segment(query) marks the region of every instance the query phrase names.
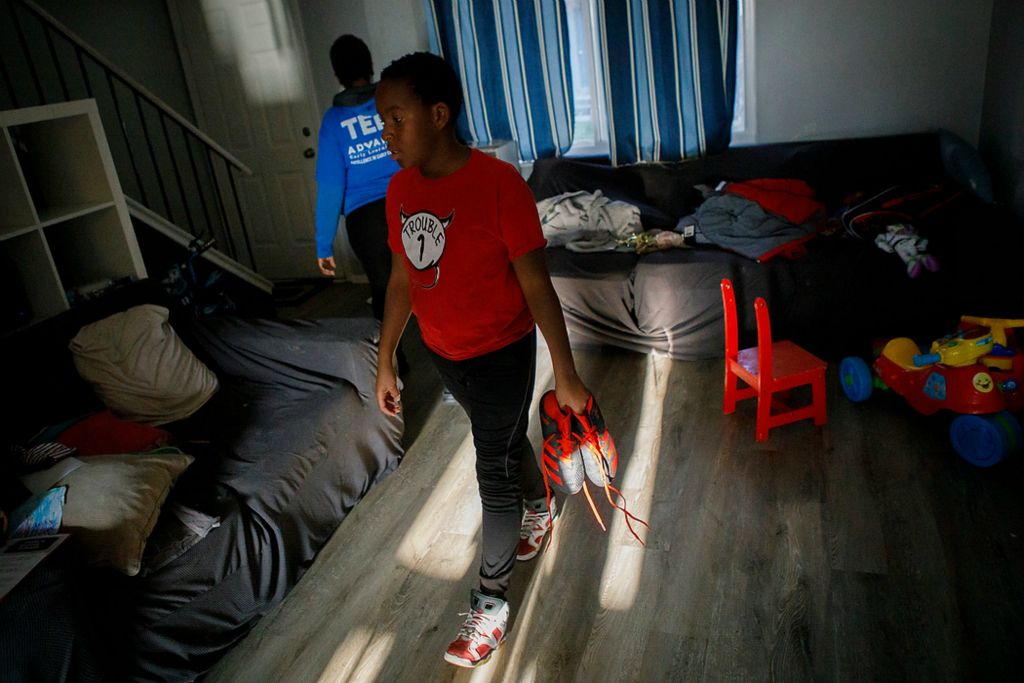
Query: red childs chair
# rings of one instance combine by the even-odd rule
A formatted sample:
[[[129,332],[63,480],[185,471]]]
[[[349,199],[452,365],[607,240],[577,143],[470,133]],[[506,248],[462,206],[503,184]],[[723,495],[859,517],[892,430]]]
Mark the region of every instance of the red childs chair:
[[[725,336],[726,340],[724,414],[735,412],[736,401],[757,396],[756,441],[768,440],[769,429],[812,417],[816,426],[826,424],[825,373],[826,363],[790,341],[772,341],[769,314],[765,300],[759,296],[755,302],[755,308],[758,342],[757,348],[738,349],[738,333],[735,294],[730,279],[723,279],[720,284],[725,312]],[[805,385],[811,385],[812,399],[811,404],[795,409],[789,409],[774,399],[774,394]],[[741,387],[736,380],[742,380],[747,386]],[[773,414],[773,406],[780,410]]]

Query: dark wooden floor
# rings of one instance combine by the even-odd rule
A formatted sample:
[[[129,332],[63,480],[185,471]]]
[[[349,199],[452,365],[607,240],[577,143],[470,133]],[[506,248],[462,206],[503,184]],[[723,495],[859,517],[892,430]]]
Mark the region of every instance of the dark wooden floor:
[[[512,585],[513,625],[508,641],[487,666],[470,673],[444,664],[440,653],[457,628],[475,572],[479,525],[468,425],[459,407],[439,403],[440,386],[415,339],[405,345],[413,365],[406,393],[408,456],[397,472],[370,493],[338,530],[299,585],[211,674],[210,680],[367,681],[422,680],[579,681],[931,681],[1018,680],[1024,659],[1024,480],[1020,459],[983,471],[960,460],[947,444],[945,419],[919,417],[893,396],[850,405],[830,382],[828,426],[820,429],[807,422],[773,430],[768,443],[754,442],[754,406],[747,401],[733,416],[721,415],[721,361],[681,362],[615,350],[577,352],[581,373],[600,401],[621,450],[619,484],[633,509],[653,525],[642,548],[617,517],[603,534],[580,499],[569,501],[552,543],[537,560],[519,565]],[[363,289],[340,285],[288,313],[308,317],[361,313]],[[538,355],[538,395],[552,381],[545,352]]]

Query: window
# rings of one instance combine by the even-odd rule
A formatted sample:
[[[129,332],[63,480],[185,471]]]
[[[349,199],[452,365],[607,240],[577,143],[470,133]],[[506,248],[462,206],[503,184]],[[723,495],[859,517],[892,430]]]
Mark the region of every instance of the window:
[[[754,72],[754,0],[738,0],[738,25],[736,65],[736,77],[734,111],[734,118],[732,124],[732,145],[755,144],[754,96],[755,91]]]
[[[566,156],[608,156],[609,147],[605,100],[603,86],[604,81],[599,39],[596,29],[598,25],[596,0],[565,0],[568,23],[575,114],[573,143]],[[754,0],[738,0],[737,72],[732,136],[733,144],[752,144],[755,140],[754,114],[753,39]]]
[[[603,84],[603,72],[597,32],[596,2],[592,0],[566,0],[575,117],[573,143],[566,156],[607,156],[609,152],[608,131]]]

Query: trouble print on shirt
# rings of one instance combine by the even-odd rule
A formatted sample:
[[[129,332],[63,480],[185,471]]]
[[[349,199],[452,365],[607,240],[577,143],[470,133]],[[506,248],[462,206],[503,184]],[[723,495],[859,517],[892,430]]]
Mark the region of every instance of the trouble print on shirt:
[[[423,272],[433,269],[432,280],[414,283],[425,289],[434,288],[440,279],[439,262],[444,252],[446,239],[445,232],[453,220],[454,210],[445,218],[440,218],[432,213],[424,211],[406,215],[404,207],[399,209],[402,226],[401,237],[406,256],[416,270]]]
[[[347,132],[349,142],[346,146],[346,154],[349,165],[363,165],[387,157],[388,153],[386,146],[379,134],[383,129],[382,119],[376,114],[369,116],[360,114],[342,120],[338,123],[342,129]]]

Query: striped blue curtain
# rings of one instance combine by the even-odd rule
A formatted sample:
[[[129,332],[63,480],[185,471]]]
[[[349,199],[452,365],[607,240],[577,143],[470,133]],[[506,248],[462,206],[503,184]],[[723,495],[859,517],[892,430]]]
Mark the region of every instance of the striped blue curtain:
[[[518,143],[520,159],[529,160],[560,155],[571,146],[574,114],[569,61],[568,31],[563,0],[425,0],[431,51],[443,57],[456,69],[463,86],[465,107],[457,123],[458,131],[463,140],[484,144],[497,140],[515,139]]]
[[[705,155],[726,149],[730,143],[735,87],[735,65],[737,30],[737,0],[598,0],[600,31],[603,53],[612,163],[617,165],[645,161],[666,161]]]

